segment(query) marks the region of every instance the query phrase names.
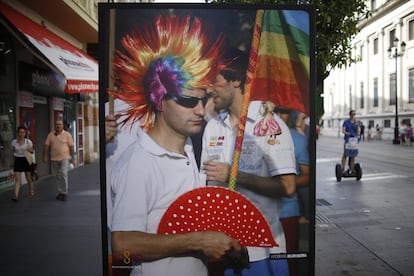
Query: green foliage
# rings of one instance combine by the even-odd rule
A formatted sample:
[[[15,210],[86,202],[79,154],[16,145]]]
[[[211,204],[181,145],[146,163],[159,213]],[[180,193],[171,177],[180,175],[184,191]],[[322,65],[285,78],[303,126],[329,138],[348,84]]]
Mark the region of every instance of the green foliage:
[[[351,54],[352,50],[350,43],[351,39],[359,32],[358,23],[369,16],[369,12],[364,0],[309,0],[307,1],[281,0],[214,0],[210,2],[221,3],[257,3],[267,4],[271,3],[286,4],[312,4],[315,8],[315,14],[316,36],[315,40],[316,68],[316,82],[318,94],[317,100],[322,100],[319,95],[322,91],[323,81],[329,74],[332,68],[346,66],[354,61]],[[321,116],[324,111],[317,109],[317,117]],[[317,106],[321,106],[319,102]]]

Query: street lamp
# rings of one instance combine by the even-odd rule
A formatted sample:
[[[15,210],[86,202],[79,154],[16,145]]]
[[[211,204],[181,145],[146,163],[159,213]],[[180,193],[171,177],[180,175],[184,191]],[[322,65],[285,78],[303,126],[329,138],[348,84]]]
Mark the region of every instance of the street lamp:
[[[398,84],[397,77],[397,59],[403,55],[405,51],[406,44],[403,40],[399,46],[398,44],[399,40],[398,38],[394,38],[392,47],[391,45],[388,50],[389,58],[394,58],[395,60],[395,122],[394,135],[393,144],[400,144],[399,135],[398,114],[398,101],[397,82]]]

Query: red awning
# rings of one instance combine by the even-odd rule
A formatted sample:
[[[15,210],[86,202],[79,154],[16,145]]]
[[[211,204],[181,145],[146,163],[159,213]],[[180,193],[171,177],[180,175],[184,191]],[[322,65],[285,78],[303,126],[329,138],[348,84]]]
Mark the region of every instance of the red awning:
[[[98,92],[98,63],[84,52],[45,28],[20,13],[7,5],[0,3],[0,13],[26,37],[32,45],[36,47],[42,54],[54,67],[54,68],[66,78],[65,93],[77,93]]]

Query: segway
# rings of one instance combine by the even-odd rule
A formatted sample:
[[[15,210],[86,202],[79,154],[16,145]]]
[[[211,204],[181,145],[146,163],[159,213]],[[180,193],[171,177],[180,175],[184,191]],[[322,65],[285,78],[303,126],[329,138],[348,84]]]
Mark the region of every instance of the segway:
[[[357,137],[350,137],[345,145],[345,154],[348,158],[348,169],[344,171],[341,165],[342,164],[336,164],[335,171],[336,178],[338,182],[340,182],[343,176],[344,178],[351,177],[356,177],[357,182],[361,179],[362,175],[362,169],[359,163],[355,163],[354,166],[354,171],[352,171],[350,159],[352,157],[356,157],[358,154],[358,147],[359,141]]]

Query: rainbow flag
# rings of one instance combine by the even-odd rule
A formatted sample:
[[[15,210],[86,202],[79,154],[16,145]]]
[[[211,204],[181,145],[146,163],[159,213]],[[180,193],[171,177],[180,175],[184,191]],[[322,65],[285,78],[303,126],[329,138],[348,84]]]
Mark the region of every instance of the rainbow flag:
[[[248,68],[246,75],[245,91],[243,100],[234,151],[228,186],[231,190],[235,189],[238,171],[238,167],[241,151],[249,102],[255,100],[270,100],[278,106],[296,110],[309,114],[309,94],[310,84],[309,79],[310,73],[309,42],[310,22],[308,14],[304,11],[292,10],[257,10]]]
[[[309,80],[310,72],[310,53],[309,42],[310,22],[308,12],[297,10],[265,10],[262,15],[262,19],[260,41],[257,50],[251,49],[257,52],[256,69],[253,75],[250,100],[271,100],[278,106],[294,109],[309,114],[309,94],[310,84]]]

